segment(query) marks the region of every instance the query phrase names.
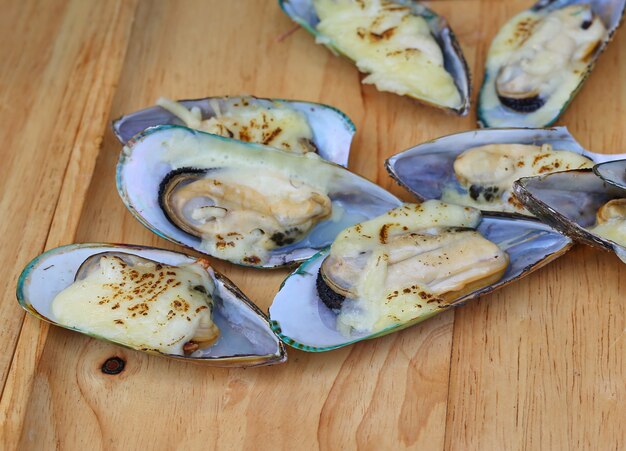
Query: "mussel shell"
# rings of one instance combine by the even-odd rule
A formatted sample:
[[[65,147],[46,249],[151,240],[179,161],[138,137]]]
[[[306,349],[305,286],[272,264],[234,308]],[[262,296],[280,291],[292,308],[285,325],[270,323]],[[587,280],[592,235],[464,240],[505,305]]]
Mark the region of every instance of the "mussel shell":
[[[616,161],[610,161],[596,165],[593,169],[594,173],[604,180],[606,182],[619,188],[626,189],[626,160],[620,160]]]
[[[75,273],[74,281],[84,280],[91,272],[100,269],[100,261],[103,256],[113,257],[118,258],[128,265],[133,266],[144,263],[149,262],[157,264],[162,262],[159,262],[142,257],[135,253],[129,253],[120,248],[119,250],[113,251],[108,251],[92,254],[81,263]]]
[[[528,127],[532,128],[545,127],[552,125],[567,108],[590,74],[598,58],[611,40],[615,32],[621,23],[626,9],[626,0],[540,0],[529,9],[540,14],[547,14],[553,11],[570,5],[583,4],[590,5],[593,12],[601,19],[608,31],[608,35],[596,48],[590,57],[586,70],[577,86],[570,94],[565,103],[552,113],[548,121],[539,121],[531,114],[514,111],[506,107],[500,102],[491,109],[485,105],[488,93],[496,93],[495,81],[501,67],[492,64],[488,53],[484,78],[478,98],[477,116],[479,127]]]
[[[450,109],[415,98],[418,101],[435,107],[442,108],[464,117],[469,111],[471,94],[470,71],[460,46],[455,35],[445,19],[419,2],[412,0],[391,0],[395,3],[410,7],[414,15],[422,16],[427,22],[431,32],[442,50],[444,58],[444,67],[452,76],[462,98],[462,106],[457,109]],[[283,11],[295,22],[304,28],[323,43],[335,54],[340,53],[333,45],[318,32],[316,27],[319,22],[312,0],[279,0],[279,4]]]
[[[420,200],[441,199],[443,188],[450,187],[461,193],[467,193],[467,189],[458,182],[453,167],[455,159],[462,153],[471,148],[492,144],[529,144],[536,145],[549,144],[556,150],[567,150],[583,155],[595,162],[613,157],[609,155],[598,155],[584,149],[569,132],[566,127],[556,127],[547,129],[481,129],[445,136],[416,146],[395,155],[386,160],[385,165],[391,177]],[[515,216],[519,214],[488,210],[489,215]]]
[[[303,114],[306,118],[313,133],[313,140],[321,157],[327,160],[343,166],[347,166],[352,138],[356,130],[355,125],[347,115],[338,109],[324,104],[310,102],[279,99],[258,98],[250,96],[244,97],[211,97],[199,99],[182,100],[178,101],[187,108],[197,107],[201,110],[203,120],[216,116],[212,103],[217,102],[222,113],[228,111],[230,103],[239,99],[244,99],[250,103],[257,104],[262,107],[272,107],[282,104]],[[127,144],[134,136],[148,128],[160,125],[185,125],[179,118],[167,110],[158,106],[154,106],[120,117],[112,122],[112,128],[119,141],[123,144]]]
[[[210,268],[209,273],[215,284],[218,296],[214,298],[213,319],[220,329],[220,337],[216,343],[208,349],[194,353],[194,357],[165,354],[154,351],[139,351],[182,360],[197,362],[214,366],[231,367],[247,367],[283,363],[287,358],[284,346],[271,330],[266,316],[228,279]],[[120,252],[132,254],[147,259],[170,265],[193,263],[198,259],[176,252],[149,247],[96,243],[86,243],[64,246],[50,250],[32,260],[25,268],[19,278],[17,289],[17,299],[21,306],[30,314],[46,322],[96,338],[133,349],[127,344],[115,342],[99,336],[61,324],[55,321],[50,307],[56,295],[74,282],[74,278],[84,261],[93,255],[105,252]]]
[[[514,183],[514,192],[523,205],[543,222],[550,225],[573,239],[598,248],[616,252],[621,259],[626,259],[626,248],[593,233],[587,229],[595,224],[598,209],[612,199],[626,197],[626,191],[608,184],[600,178],[590,169],[584,169],[550,174],[536,177],[522,178]]]
[[[333,174],[333,186],[328,196],[335,202],[340,202],[346,213],[340,221],[325,220],[315,225],[304,239],[288,246],[270,250],[268,262],[258,266],[237,261],[232,262],[248,266],[268,268],[290,265],[307,259],[332,242],[337,234],[343,229],[359,222],[379,215],[401,204],[400,200],[382,188],[340,166],[319,159],[287,153],[270,147],[233,140],[178,126],[161,126],[151,128],[132,139],[121,154],[117,168],[117,189],[124,203],[132,214],[145,226],[161,237],[199,252],[206,252],[200,247],[201,239],[184,232],[169,221],[159,205],[159,187],[162,181],[172,170],[191,166],[197,169],[210,169],[216,167],[209,157],[206,161],[182,161],[176,168],[163,161],[168,150],[163,143],[176,134],[195,145],[218,149],[221,155],[228,155],[231,150],[244,148],[252,158],[263,159],[268,153],[297,165],[305,173],[311,164],[319,164]]]
[[[417,318],[404,324],[395,325],[375,334],[363,334],[346,337],[335,329],[336,314],[323,303],[316,290],[317,274],[323,261],[330,252],[328,247],[304,263],[284,281],[270,308],[270,322],[273,329],[286,344],[305,351],[314,352],[322,352],[349,345],[356,342],[381,336],[403,329],[431,317],[438,312]],[[532,220],[492,217],[484,217],[478,229],[481,234],[508,252],[510,259],[509,265],[502,279],[493,285],[477,290],[452,302],[449,306],[458,306],[470,300],[491,292],[519,279],[554,260],[568,251],[572,244],[571,240],[548,226]]]

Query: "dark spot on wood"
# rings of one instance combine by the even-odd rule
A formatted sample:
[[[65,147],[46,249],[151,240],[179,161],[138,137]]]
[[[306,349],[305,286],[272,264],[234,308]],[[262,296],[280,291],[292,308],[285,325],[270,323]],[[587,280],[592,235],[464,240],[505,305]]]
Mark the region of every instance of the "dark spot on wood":
[[[101,371],[105,374],[112,375],[116,375],[120,373],[124,370],[125,366],[125,361],[119,357],[115,356],[108,359],[103,363],[101,367]]]

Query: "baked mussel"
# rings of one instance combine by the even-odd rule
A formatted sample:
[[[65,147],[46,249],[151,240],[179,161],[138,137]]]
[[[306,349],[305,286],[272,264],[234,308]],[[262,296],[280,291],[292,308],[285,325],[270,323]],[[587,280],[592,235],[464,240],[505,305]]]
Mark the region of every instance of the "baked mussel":
[[[351,142],[356,129],[353,123],[347,115],[334,107],[317,103],[292,100],[259,98],[251,96],[227,96],[175,101],[160,97],[155,106],[125,115],[112,122],[113,131],[122,144],[126,144],[134,136],[150,127],[161,125],[180,125],[221,136],[270,146],[297,153],[315,152],[323,158],[343,166],[347,166]]]
[[[519,178],[561,171],[593,167],[597,163],[623,158],[625,156],[593,153],[583,148],[564,126],[545,129],[480,129],[442,137],[416,146],[393,156],[386,161],[386,167],[391,176],[420,200],[437,199],[477,208],[491,214],[518,215],[531,215],[513,194],[513,182]]]
[[[139,221],[159,236],[202,253],[243,265],[266,268],[288,265],[305,260],[332,242],[338,232],[351,225],[376,216],[401,203],[397,198],[378,186],[313,154],[299,155],[260,145],[233,140],[178,126],[161,126],[149,129],[131,140],[122,153],[117,167],[117,184],[119,193],[126,206]]]
[[[493,40],[488,53],[484,78],[478,101],[478,123],[484,127],[524,127],[537,128],[552,125],[568,106],[589,76],[598,58],[608,44],[622,20],[626,4],[626,0],[541,0],[529,9],[518,14],[505,24]]]
[[[528,210],[543,222],[550,225],[575,240],[600,249],[615,252],[620,259],[626,262],[626,190],[608,183],[598,176],[590,169],[571,171],[521,179],[516,182],[514,188],[515,194]]]
[[[216,366],[244,367],[283,363],[287,359],[284,346],[271,330],[266,316],[227,278],[211,268],[207,261],[171,251],[147,247],[111,244],[87,243],[64,246],[50,250],[32,260],[24,269],[18,281],[17,294],[18,302],[30,314],[49,323],[143,352]]]
[[[433,200],[418,204],[404,204],[376,218],[358,224],[342,231],[332,245],[308,260],[286,279],[270,308],[270,321],[273,329],[286,344],[312,353],[326,351],[397,331],[427,319],[447,309],[483,295],[521,278],[564,254],[573,243],[570,239],[536,220],[483,216],[479,210]]]
[[[443,109],[459,115],[466,115],[470,105],[470,83],[469,70],[460,46],[445,19],[419,2],[411,0],[279,0],[280,6],[289,17],[313,35],[317,43],[323,44],[336,54],[342,54],[355,63],[359,71],[366,73],[363,83],[373,84],[380,90],[408,96],[423,103]]]

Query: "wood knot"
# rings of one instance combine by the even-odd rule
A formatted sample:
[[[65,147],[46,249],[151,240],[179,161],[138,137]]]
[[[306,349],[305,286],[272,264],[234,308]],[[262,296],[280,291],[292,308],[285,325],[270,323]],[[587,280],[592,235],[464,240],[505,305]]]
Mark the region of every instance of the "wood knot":
[[[125,366],[125,361],[119,357],[115,356],[108,359],[102,364],[101,371],[105,374],[112,375],[116,375],[120,373],[124,370]]]

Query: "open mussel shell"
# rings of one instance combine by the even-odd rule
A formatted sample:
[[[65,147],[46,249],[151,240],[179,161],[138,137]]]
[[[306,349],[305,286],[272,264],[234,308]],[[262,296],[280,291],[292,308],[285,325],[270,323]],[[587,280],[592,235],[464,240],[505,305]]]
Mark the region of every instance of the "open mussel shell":
[[[130,141],[120,156],[117,168],[117,189],[124,203],[132,214],[145,226],[158,235],[180,245],[205,253],[201,246],[202,240],[182,230],[169,220],[160,205],[159,194],[162,181],[174,171],[183,168],[193,168],[197,171],[208,170],[213,171],[238,158],[245,160],[247,169],[253,168],[259,172],[269,169],[289,168],[292,172],[311,178],[311,174],[322,175],[327,184],[327,192],[333,206],[344,213],[338,218],[330,218],[317,223],[302,240],[269,251],[268,261],[258,264],[231,259],[233,263],[256,267],[270,268],[288,265],[306,260],[323,248],[331,244],[337,233],[350,226],[367,219],[375,217],[401,204],[397,198],[382,188],[342,167],[313,156],[291,154],[269,147],[229,139],[178,126],[159,126],[147,130]]]
[[[607,183],[597,176],[592,169],[556,173],[535,177],[523,178],[514,183],[514,191],[517,197],[525,206],[529,210],[542,221],[574,239],[594,247],[615,252],[622,260],[626,261],[626,248],[595,234],[587,229],[596,223],[596,214],[599,209],[610,200],[626,197],[626,190],[618,188]]]
[[[626,0],[540,0],[528,10],[513,17],[497,34],[488,53],[484,78],[478,99],[478,122],[481,127],[522,127],[536,128],[551,126],[565,110],[588,78],[598,58],[610,41],[621,22],[626,8]],[[539,19],[556,10],[573,5],[588,5],[592,12],[602,21],[607,33],[583,60],[586,65],[584,70],[574,72],[575,82],[570,89],[557,96],[543,96],[531,92],[520,98],[503,96],[499,96],[496,87],[496,80],[504,64],[503,57],[507,48],[521,36],[528,32],[528,18]]]
[[[616,161],[611,161],[599,164],[594,167],[593,170],[596,174],[606,182],[619,188],[626,189],[626,160],[620,160]]]
[[[469,69],[460,45],[445,19],[419,2],[412,0],[391,0],[396,3],[410,7],[413,14],[423,17],[428,24],[432,35],[440,46],[444,57],[444,67],[451,75],[454,80],[462,99],[462,105],[456,109],[451,109],[427,102],[418,98],[413,99],[432,106],[445,109],[461,116],[467,115],[470,107],[470,101],[471,87]],[[335,48],[330,40],[319,33],[316,27],[319,22],[312,0],[279,0],[279,4],[284,12],[295,22],[304,28],[315,37],[318,42],[325,44],[334,54],[342,53]]]
[[[276,99],[258,98],[250,96],[242,97],[229,96],[227,97],[212,97],[178,101],[188,109],[195,107],[200,109],[203,120],[216,116],[216,106],[222,114],[233,110],[233,105],[240,104],[243,100],[247,103],[268,109],[286,107],[302,113],[305,117],[313,133],[313,142],[322,158],[346,167],[348,163],[351,142],[356,129],[354,124],[346,114],[335,108],[327,105],[310,102]],[[150,127],[161,125],[185,125],[179,118],[169,111],[159,106],[154,106],[121,117],[113,121],[112,126],[114,133],[122,144],[126,144],[132,137]]]
[[[286,344],[299,349],[311,352],[327,351],[352,344],[356,342],[381,336],[398,331],[429,318],[440,311],[415,318],[405,323],[395,325],[375,334],[363,334],[346,337],[336,330],[336,314],[324,304],[317,293],[316,280],[320,266],[330,251],[328,247],[316,255],[302,265],[284,281],[270,308],[270,321],[273,329]],[[568,251],[572,244],[571,240],[548,226],[533,220],[516,219],[496,217],[483,217],[478,229],[481,234],[507,252],[510,258],[509,265],[504,275],[498,282],[470,293],[451,302],[446,307],[458,306],[470,300],[491,292],[517,280],[549,263]]]
[[[563,126],[550,129],[481,129],[444,136],[413,147],[397,154],[386,160],[385,165],[392,178],[416,196],[419,200],[440,199],[445,188],[452,188],[460,193],[468,192],[458,181],[454,171],[454,160],[465,151],[472,148],[493,144],[531,144],[535,145],[550,144],[556,149],[563,149],[585,154],[585,150]]]
[[[481,129],[445,136],[416,146],[390,157],[385,164],[390,175],[401,185],[421,200],[440,199],[444,188],[460,194],[467,194],[467,189],[459,183],[453,167],[455,159],[462,153],[468,149],[491,144],[530,144],[538,146],[549,143],[554,150],[565,150],[577,153],[585,156],[594,162],[605,161],[611,158],[620,158],[620,155],[602,155],[587,151],[578,143],[564,126],[545,129]],[[509,216],[516,213],[505,213],[497,210],[498,204],[494,203],[490,214]]]
[[[247,367],[274,364],[284,362],[287,358],[283,344],[270,329],[266,316],[226,277],[209,268],[208,272],[215,285],[213,320],[220,329],[220,338],[209,348],[197,351],[189,356],[165,354],[154,351],[140,351],[163,356],[215,366],[230,367]],[[51,308],[52,302],[57,294],[72,284],[81,266],[89,257],[103,253],[119,253],[132,254],[142,258],[169,265],[179,265],[196,262],[195,258],[172,251],[148,247],[110,244],[86,243],[64,246],[50,250],[32,260],[24,269],[18,281],[17,292],[18,302],[27,312],[44,321],[100,339],[134,349],[126,344],[115,342],[88,332],[65,326],[56,321]]]

